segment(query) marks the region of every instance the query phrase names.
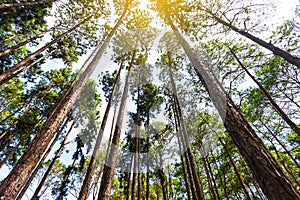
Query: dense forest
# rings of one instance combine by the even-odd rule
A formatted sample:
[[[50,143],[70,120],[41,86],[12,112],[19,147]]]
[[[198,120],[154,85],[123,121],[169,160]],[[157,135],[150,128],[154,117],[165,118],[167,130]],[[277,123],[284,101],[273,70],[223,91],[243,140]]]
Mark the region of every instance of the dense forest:
[[[156,200],[204,200],[239,199],[300,200],[300,45],[300,1],[288,0],[289,10],[277,1],[237,0],[151,0],[147,1],[129,0],[1,0],[0,7],[0,200],[41,199]]]

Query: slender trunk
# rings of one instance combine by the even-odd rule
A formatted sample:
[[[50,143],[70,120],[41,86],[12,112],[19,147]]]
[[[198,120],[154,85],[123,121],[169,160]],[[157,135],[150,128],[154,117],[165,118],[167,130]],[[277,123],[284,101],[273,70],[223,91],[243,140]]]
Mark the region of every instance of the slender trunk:
[[[52,160],[42,178],[31,199],[34,200],[38,200],[39,198],[39,196],[38,195],[42,188],[42,187],[44,184],[54,165],[56,161],[60,156],[62,151],[66,144],[66,142],[75,124],[74,121],[69,129],[62,142],[60,146],[56,152]]]
[[[79,194],[78,200],[83,200],[87,199],[88,195],[88,187],[92,178],[92,177],[96,163],[100,147],[103,135],[106,125],[108,117],[112,103],[114,97],[115,91],[116,93],[118,83],[120,78],[120,74],[123,67],[124,60],[122,60],[116,78],[113,88],[111,92],[107,106],[103,117],[100,129],[98,135],[91,158],[85,177],[85,178]]]
[[[49,3],[57,1],[58,0],[39,0],[41,1],[29,2],[24,2],[16,3],[6,4],[2,4],[0,5],[0,9],[7,8],[19,7],[26,6],[32,6],[42,4]]]
[[[191,200],[191,191],[194,192],[195,190],[193,188],[192,183],[189,182],[187,174],[188,169],[187,168],[185,164],[184,158],[182,154],[186,155],[186,153],[184,151],[185,147],[182,148],[181,139],[180,140],[179,129],[179,123],[177,119],[176,109],[174,108],[173,107],[174,111],[174,118],[175,122],[176,134],[178,142],[179,149],[181,162],[182,166],[183,174],[184,179],[187,193],[187,196],[188,200]],[[191,186],[192,188],[192,189],[190,188]]]
[[[15,71],[14,73],[9,76],[8,80],[4,79],[6,80],[0,81],[0,85],[7,82],[8,81],[19,75],[19,74],[24,72],[28,69],[32,67],[37,63],[44,59],[48,56],[52,54],[58,50],[58,48],[55,49],[47,53],[41,57],[35,60],[35,61],[24,67],[19,70]]]
[[[108,200],[110,195],[110,192],[114,176],[114,172],[116,164],[117,154],[120,138],[121,131],[125,110],[127,95],[128,95],[129,83],[131,75],[131,70],[133,66],[135,58],[136,51],[134,50],[128,71],[122,97],[115,129],[114,133],[110,150],[109,154],[108,161],[105,165],[104,168],[100,187],[98,197],[99,200]]]
[[[110,134],[107,147],[106,149],[105,162],[105,163],[108,162],[108,153],[110,150],[111,142],[114,128],[114,124],[117,111],[117,103],[115,106],[114,113],[112,121],[111,126]]]
[[[140,128],[140,72],[139,70],[138,79],[137,97],[137,101],[136,114],[137,112],[136,119],[136,125],[135,132],[136,130],[134,141],[134,158],[133,171],[132,190],[132,200],[134,200],[136,195],[135,196],[136,190],[136,179],[138,178],[139,172],[139,146]],[[139,200],[140,197],[139,192],[140,192],[138,187],[138,200]],[[139,184],[138,185],[139,187]]]
[[[172,187],[172,178],[170,173],[170,169],[169,167],[168,174],[168,178],[169,192],[169,199],[174,199],[174,195]]]
[[[127,180],[126,193],[126,200],[129,200],[130,196],[130,183],[131,173],[131,169],[133,162],[133,156],[131,156],[131,160],[129,169],[127,170],[128,172],[128,176],[126,182]]]
[[[290,176],[294,181],[295,184],[299,187],[300,187],[300,183],[295,176],[288,168],[286,165],[286,162],[282,160],[281,159],[281,156],[276,147],[276,146],[270,138],[269,140],[271,144],[272,144],[274,148],[273,148],[276,154],[278,159],[281,160],[280,162],[281,163],[283,167]]]
[[[166,180],[163,170],[163,168],[160,168],[158,170],[158,176],[160,180],[160,183],[162,188],[163,198],[164,200],[168,200],[167,195],[167,191]],[[161,167],[163,167],[163,162],[161,152],[159,154],[160,161],[159,163]]]
[[[177,107],[177,112],[179,124],[182,130],[182,137],[183,135],[182,141],[186,143],[186,149],[188,157],[192,175],[191,179],[194,181],[196,192],[195,196],[197,196],[197,199],[202,200],[200,199],[204,199],[204,195],[203,191],[196,168],[194,158],[190,148],[189,140],[187,136],[187,132],[182,114],[182,111],[180,103],[178,99],[177,91],[173,76],[172,69],[172,60],[171,53],[167,51],[168,61],[169,74],[172,86],[173,96],[174,94],[175,107]]]
[[[21,200],[23,196],[26,192],[28,188],[32,182],[39,170],[48,156],[52,149],[54,145],[57,141],[62,133],[66,126],[69,121],[69,118],[67,118],[62,126],[58,132],[45,153],[39,162],[39,163],[30,176],[26,182],[26,184],[24,185],[17,198],[17,200]]]
[[[215,157],[213,157],[213,162],[215,166],[216,171],[217,169],[217,173],[219,176],[220,182],[223,188],[225,197],[226,199],[230,199],[229,196],[227,189],[226,177],[225,168],[226,167],[223,167],[221,173],[219,167],[220,166],[222,165],[219,158],[219,154]]]
[[[189,45],[178,31],[174,24],[169,20],[171,26],[174,31],[176,36],[181,44],[194,67],[202,83],[206,88],[222,119],[226,128],[238,149],[247,162],[255,177],[266,195],[271,199],[279,198],[284,199],[300,199],[300,192],[294,187],[289,179],[282,170],[280,166],[273,157],[242,114],[240,110],[231,99],[224,91],[210,70],[206,66],[202,65],[198,58]]]
[[[0,74],[0,85],[4,84],[12,78],[11,76],[14,75],[15,72],[19,70],[28,62],[51,46],[56,43],[62,39],[70,33],[77,29],[77,28],[83,24],[88,20],[89,20],[91,16],[83,20],[79,23],[74,26],[70,29],[59,36],[57,37],[53,40],[45,45],[44,46],[33,53],[29,55],[24,59],[12,67]]]
[[[150,166],[149,152],[149,148],[150,150],[149,145],[150,145],[149,142],[149,129],[148,131],[149,125],[149,110],[148,112],[147,122],[146,139],[146,165],[147,163],[146,168],[147,166],[146,175],[146,200],[149,200],[150,196],[150,169],[149,164]]]
[[[213,185],[212,184],[211,176],[210,175],[207,164],[205,158],[202,158],[202,160],[204,167],[208,182],[209,191],[210,191],[214,200],[218,199],[216,197],[216,196]]]
[[[300,129],[287,115],[279,106],[274,100],[267,90],[262,86],[256,78],[250,73],[237,56],[233,51],[233,50],[229,48],[230,50],[230,51],[239,64],[247,74],[258,86],[263,92],[271,104],[272,106],[275,110],[282,118],[291,128],[293,130],[300,136]]]
[[[11,52],[12,51],[29,43],[30,42],[31,42],[41,37],[52,30],[53,30],[59,26],[59,25],[52,27],[43,32],[36,35],[35,36],[28,39],[22,42],[18,43],[18,44],[8,48],[0,52],[0,56],[4,55]]]
[[[210,14],[212,18],[223,25],[244,36],[254,42],[264,47],[272,52],[276,55],[282,58],[288,62],[300,68],[300,58],[296,57],[285,51],[275,46],[271,43],[269,43],[243,30],[236,27],[230,23],[227,22],[223,20],[214,14],[209,10],[207,8],[206,12]]]
[[[250,194],[249,192],[249,188],[247,188],[238,170],[236,165],[235,164],[234,160],[233,160],[227,147],[227,144],[225,142],[224,143],[220,137],[219,139],[220,143],[221,143],[225,150],[227,155],[229,158],[230,162],[233,167],[238,179],[239,179],[240,182],[243,190],[248,200],[251,200],[252,199]]]
[[[49,143],[52,139],[56,131],[67,115],[67,114],[71,109],[74,102],[77,97],[93,72],[95,68],[99,62],[105,50],[114,34],[125,16],[125,13],[119,20],[115,26],[108,35],[99,49],[96,54],[83,72],[78,74],[77,78],[73,81],[68,89],[56,105],[56,107],[51,114],[47,120],[44,124],[40,132],[36,135],[31,144],[7,177],[3,181],[0,186],[0,198],[7,199],[14,199],[27,179],[31,172],[34,168],[44,152]]]
[[[212,171],[211,166],[209,162],[207,157],[204,158],[207,164],[209,172],[211,175],[213,186],[215,190],[217,198],[219,200],[221,199],[219,194],[218,189],[214,175]]]
[[[300,166],[296,159],[292,156],[290,152],[286,147],[281,141],[282,140],[279,140],[275,134],[276,133],[273,133],[267,125],[260,119],[261,120],[259,120],[262,124],[268,131],[276,141],[280,144],[287,154],[293,161],[298,168],[300,169]]]

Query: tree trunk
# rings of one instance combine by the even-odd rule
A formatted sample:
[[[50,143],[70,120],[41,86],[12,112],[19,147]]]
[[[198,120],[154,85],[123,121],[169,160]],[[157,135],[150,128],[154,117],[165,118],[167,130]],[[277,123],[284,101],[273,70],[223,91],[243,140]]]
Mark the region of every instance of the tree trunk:
[[[124,61],[122,59],[116,78],[113,88],[111,92],[107,106],[104,114],[99,132],[96,141],[89,165],[86,173],[85,178],[79,194],[78,200],[83,200],[87,199],[88,195],[88,189],[94,170],[99,152],[100,147],[103,135],[108,117],[112,103],[114,96],[115,93],[117,89],[117,87],[120,77],[121,69],[122,71]]]
[[[195,196],[197,196],[198,197],[194,199],[200,199],[198,200],[204,199],[204,195],[203,191],[196,168],[194,158],[190,148],[189,140],[187,135],[187,131],[185,125],[184,119],[183,119],[181,106],[179,101],[176,87],[173,76],[172,69],[172,60],[171,53],[167,51],[168,61],[169,74],[172,86],[172,90],[174,97],[175,105],[175,109],[177,108],[178,121],[181,129],[182,135],[182,142],[187,144],[186,145],[186,150],[189,161],[189,163],[191,170],[192,175],[191,179],[192,179],[195,185],[196,192]]]
[[[124,13],[117,23],[108,35],[104,41],[101,47],[86,68],[83,73],[80,73],[70,86],[63,96],[56,105],[56,107],[51,114],[47,120],[43,125],[40,132],[36,135],[31,144],[7,177],[4,180],[0,186],[0,198],[7,199],[14,199],[23,185],[34,168],[50,142],[59,126],[63,121],[71,109],[74,102],[81,90],[84,86],[93,72],[95,68],[99,62],[102,56],[112,37],[121,23],[125,15]]]
[[[47,53],[41,57],[35,60],[35,61],[24,67],[19,70],[15,71],[14,73],[9,76],[7,80],[5,79],[2,81],[0,81],[0,85],[5,83],[17,76],[21,73],[25,72],[28,69],[34,66],[35,64],[44,59],[48,56],[52,54],[59,49],[57,48]]]
[[[204,10],[209,14],[210,14],[212,18],[223,25],[244,36],[254,42],[264,47],[272,52],[276,55],[282,58],[288,62],[300,68],[300,58],[296,57],[281,49],[277,47],[270,43],[266,42],[263,40],[259,38],[258,38],[251,34],[243,30],[236,27],[230,23],[228,23],[223,20],[214,14],[210,11],[208,10]]]
[[[175,120],[176,133],[178,142],[179,149],[181,162],[182,166],[183,175],[185,183],[187,194],[187,196],[188,200],[191,200],[190,188],[190,184],[188,180],[187,173],[186,164],[185,166],[183,155],[182,156],[183,151],[180,140],[180,137],[178,133],[179,130],[178,129],[179,126],[175,116],[174,118]],[[174,112],[176,112],[175,110]]]
[[[229,133],[234,143],[238,148],[241,154],[245,159],[262,189],[269,199],[300,199],[300,194],[282,170],[280,166],[264,145],[260,138],[257,135],[250,125],[246,120],[239,109],[225,92],[207,66],[202,65],[198,58],[189,45],[182,36],[169,18],[169,22],[177,38],[183,47],[189,59],[193,65],[202,83],[205,87],[209,94],[220,115],[223,120],[226,129]]]
[[[57,37],[53,40],[45,45],[44,46],[33,53],[29,55],[24,59],[12,67],[0,74],[0,85],[4,84],[5,83],[10,80],[16,71],[21,69],[24,65],[39,54],[41,53],[54,44],[62,39],[70,33],[74,31],[75,30],[89,19],[92,16],[88,17],[70,29],[59,36]]]
[[[122,97],[115,129],[114,133],[110,150],[109,154],[108,161],[105,165],[104,168],[100,187],[98,197],[98,199],[104,200],[108,200],[110,196],[110,192],[114,176],[114,172],[116,164],[118,147],[119,146],[121,130],[125,111],[126,101],[128,93],[130,77],[131,77],[131,70],[133,66],[135,58],[136,51],[134,50],[128,71]]]
[[[287,115],[279,106],[274,100],[267,90],[265,89],[247,69],[242,63],[237,56],[233,51],[233,50],[229,48],[232,54],[242,68],[247,74],[258,86],[263,92],[271,104],[272,106],[275,110],[282,118],[291,128],[293,130],[300,136],[300,129]]]
[[[51,151],[54,145],[57,141],[62,133],[66,126],[69,121],[69,118],[67,118],[62,126],[58,132],[45,153],[39,162],[39,163],[32,173],[26,182],[24,186],[20,192],[17,198],[17,200],[21,200],[23,196],[26,192],[28,188],[32,182],[39,170],[43,164],[47,157]],[[75,123],[74,121],[73,124]]]
[[[38,200],[39,198],[39,196],[38,195],[42,188],[42,187],[44,184],[54,165],[56,161],[60,156],[62,151],[66,144],[66,142],[75,124],[74,122],[73,122],[67,133],[64,138],[60,146],[56,152],[51,162],[43,176],[31,199],[34,200]]]
[[[41,1],[29,2],[24,2],[16,3],[6,4],[2,4],[0,5],[0,9],[7,8],[17,7],[26,6],[32,6],[42,4],[49,3],[57,1],[58,0],[39,0]]]
[[[220,143],[221,143],[225,150],[227,155],[229,158],[230,162],[233,167],[238,179],[239,179],[240,182],[243,190],[248,200],[251,200],[252,199],[250,194],[249,192],[249,188],[247,188],[237,168],[233,159],[232,158],[225,142],[224,143],[220,137],[219,139]]]
[[[221,199],[219,193],[216,181],[214,175],[212,171],[211,166],[209,162],[207,157],[204,158],[207,164],[209,172],[211,175],[213,186],[215,190],[217,198],[219,200]]]
[[[138,73],[138,80],[137,97],[137,101],[136,114],[137,112],[136,119],[136,127],[135,132],[136,130],[134,141],[134,155],[133,172],[132,191],[132,200],[134,200],[136,195],[135,196],[136,192],[136,179],[139,178],[139,169],[140,165],[139,164],[140,160],[139,159],[139,146],[140,128],[140,70]],[[138,200],[140,199],[140,198],[139,191],[140,193],[139,187],[138,190]],[[140,185],[138,184],[138,188]],[[137,181],[138,182],[139,182],[139,180]]]
[[[280,144],[287,154],[293,161],[298,168],[300,169],[300,166],[296,159],[292,156],[290,152],[286,147],[281,141],[281,140],[277,138],[276,134],[272,132],[268,126],[260,119],[259,120],[262,124],[268,131],[276,141]]]
[[[211,193],[213,200],[217,200],[213,185],[212,184],[211,176],[210,175],[207,164],[205,158],[202,158],[202,160],[204,167],[208,182],[209,190]]]
[[[25,45],[41,37],[52,30],[58,27],[59,25],[52,27],[43,32],[36,35],[35,36],[28,39],[22,42],[18,43],[18,44],[8,48],[0,52],[0,56],[5,55],[8,53],[9,53],[14,50],[19,48],[20,47]]]

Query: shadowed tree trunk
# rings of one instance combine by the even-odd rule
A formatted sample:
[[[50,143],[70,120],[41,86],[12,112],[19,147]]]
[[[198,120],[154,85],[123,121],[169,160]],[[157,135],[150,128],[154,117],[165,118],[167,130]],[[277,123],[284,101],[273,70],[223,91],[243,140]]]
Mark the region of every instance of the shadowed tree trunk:
[[[49,146],[47,150],[39,162],[39,163],[32,173],[31,174],[26,183],[19,194],[17,198],[17,200],[21,200],[23,196],[26,192],[28,188],[32,182],[39,170],[42,166],[47,157],[51,151],[54,145],[57,141],[61,135],[66,126],[69,121],[69,118],[67,118],[62,126]],[[75,123],[74,121],[73,124]]]
[[[225,150],[227,155],[229,158],[230,162],[233,167],[238,179],[239,179],[240,182],[243,190],[248,200],[251,200],[252,199],[250,194],[249,192],[249,188],[246,188],[246,186],[238,170],[232,157],[231,156],[226,143],[221,140],[223,139],[219,138],[220,143],[221,143]]]

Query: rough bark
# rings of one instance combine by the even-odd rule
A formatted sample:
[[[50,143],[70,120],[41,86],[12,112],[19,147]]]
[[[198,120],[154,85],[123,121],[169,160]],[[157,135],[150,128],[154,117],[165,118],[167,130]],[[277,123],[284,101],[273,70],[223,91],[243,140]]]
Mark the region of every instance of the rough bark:
[[[83,73],[79,73],[77,77],[72,83],[66,92],[56,105],[57,105],[47,120],[43,125],[40,132],[36,135],[31,144],[15,166],[4,180],[0,186],[0,199],[14,199],[27,179],[33,169],[36,167],[37,163],[46,149],[49,143],[52,139],[59,126],[63,121],[71,109],[74,102],[80,92],[90,77],[101,58],[112,37],[121,23],[122,19],[117,22],[117,23],[108,35],[92,60],[85,69]]]
[[[17,7],[26,6],[32,6],[42,4],[49,3],[57,1],[58,0],[39,0],[41,1],[29,2],[22,2],[18,3],[4,4],[0,4],[0,9],[7,8]]]
[[[273,156],[272,156],[263,143],[242,114],[239,108],[234,103],[229,96],[227,96],[223,89],[208,68],[202,64],[187,42],[178,31],[170,19],[168,20],[176,36],[194,67],[202,83],[208,92],[224,123],[226,129],[229,133],[234,143],[238,148],[242,156],[243,156],[260,186],[269,199],[300,199],[300,192],[294,187],[289,179],[285,174]]]
[[[129,87],[129,83],[131,75],[131,70],[133,66],[135,58],[136,51],[134,51],[132,57],[128,71],[122,97],[115,129],[110,150],[107,162],[104,167],[101,183],[98,195],[98,199],[104,200],[108,200],[110,196],[111,187],[112,185],[117,158],[118,146],[119,146],[121,130],[125,111],[126,101],[128,93]]]

